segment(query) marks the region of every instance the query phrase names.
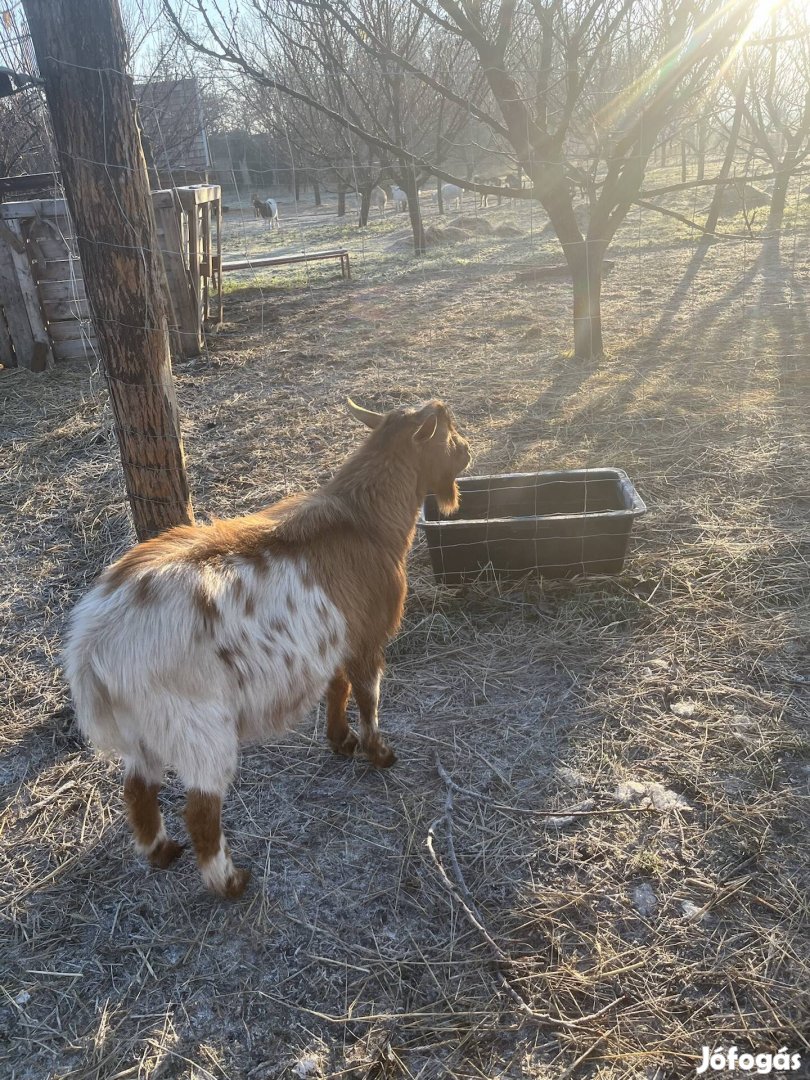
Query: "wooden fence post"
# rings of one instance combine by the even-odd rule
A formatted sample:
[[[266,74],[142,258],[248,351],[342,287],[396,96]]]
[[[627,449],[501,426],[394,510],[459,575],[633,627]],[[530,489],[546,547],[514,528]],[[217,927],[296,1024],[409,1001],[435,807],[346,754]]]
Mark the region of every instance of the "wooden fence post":
[[[127,46],[118,0],[23,0],[50,111],[66,199],[76,231],[83,274],[109,388],[125,480],[137,536],[143,540],[170,526],[193,521],[170,358],[165,295],[165,276],[157,240],[149,183],[126,71]]]

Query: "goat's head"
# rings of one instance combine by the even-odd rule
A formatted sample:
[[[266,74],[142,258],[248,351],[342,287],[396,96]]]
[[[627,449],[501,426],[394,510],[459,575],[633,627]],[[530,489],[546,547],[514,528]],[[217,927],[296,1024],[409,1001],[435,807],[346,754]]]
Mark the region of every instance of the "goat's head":
[[[349,399],[349,408],[356,419],[375,431],[379,430],[387,446],[412,460],[416,466],[420,499],[430,493],[436,497],[440,510],[446,515],[458,510],[459,496],[456,478],[469,465],[471,458],[469,444],[456,428],[452,415],[442,402],[434,400],[420,407],[411,409],[397,409],[385,414],[364,409]]]

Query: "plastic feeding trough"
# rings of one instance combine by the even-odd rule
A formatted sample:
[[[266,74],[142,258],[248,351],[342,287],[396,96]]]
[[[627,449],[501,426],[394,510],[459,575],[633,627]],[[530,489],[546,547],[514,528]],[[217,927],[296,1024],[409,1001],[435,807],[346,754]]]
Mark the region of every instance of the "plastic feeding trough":
[[[442,584],[457,584],[473,580],[489,569],[497,578],[508,579],[532,575],[559,578],[583,574],[616,574],[622,570],[634,519],[647,510],[625,471],[609,468],[465,477],[459,478],[460,509],[449,518],[441,518],[435,498],[428,495],[418,522],[425,534],[435,577]]]

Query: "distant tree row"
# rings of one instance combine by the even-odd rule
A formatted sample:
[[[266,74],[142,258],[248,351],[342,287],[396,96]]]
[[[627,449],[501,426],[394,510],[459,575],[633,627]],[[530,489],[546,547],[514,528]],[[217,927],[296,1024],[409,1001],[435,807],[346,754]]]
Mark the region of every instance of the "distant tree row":
[[[603,263],[612,240],[634,203],[671,213],[656,200],[687,184],[715,185],[720,199],[743,154],[751,172],[773,181],[769,230],[781,228],[789,181],[810,153],[810,68],[807,5],[790,0],[765,17],[757,0],[326,0],[291,0],[247,6],[236,23],[214,0],[163,0],[165,13],[181,41],[246,80],[255,118],[290,141],[305,162],[334,169],[339,186],[360,189],[364,217],[371,188],[386,176],[413,196],[427,175],[487,194],[498,182],[475,182],[463,165],[462,141],[503,162],[503,174],[524,174],[530,183],[510,194],[539,201],[547,214],[573,278],[574,346],[578,357],[590,357],[603,351],[600,299]],[[645,192],[647,167],[679,131],[697,132],[698,179]],[[724,158],[716,175],[705,176],[706,133],[710,128]],[[416,253],[426,247],[417,197],[408,197]],[[706,222],[690,224],[714,235],[718,218],[711,211]],[[583,196],[588,208],[586,225],[574,210]]]

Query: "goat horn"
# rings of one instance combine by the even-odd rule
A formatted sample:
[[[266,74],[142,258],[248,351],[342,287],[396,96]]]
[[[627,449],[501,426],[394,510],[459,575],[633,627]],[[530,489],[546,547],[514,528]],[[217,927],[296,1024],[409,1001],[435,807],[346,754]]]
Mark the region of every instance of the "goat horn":
[[[349,410],[356,419],[373,430],[379,427],[382,423],[384,419],[384,414],[365,409],[354,402],[351,398],[347,398]]]

